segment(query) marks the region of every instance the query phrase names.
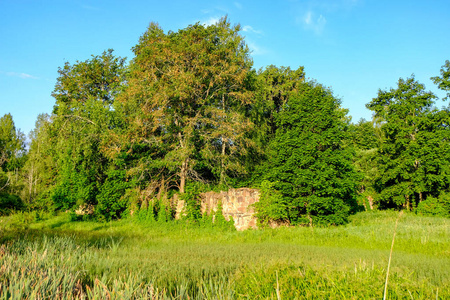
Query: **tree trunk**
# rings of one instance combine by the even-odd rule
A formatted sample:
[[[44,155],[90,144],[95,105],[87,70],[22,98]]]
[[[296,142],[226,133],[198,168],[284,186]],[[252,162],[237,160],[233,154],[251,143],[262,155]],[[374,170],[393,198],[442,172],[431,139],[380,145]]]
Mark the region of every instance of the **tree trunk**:
[[[187,173],[188,159],[185,159],[182,164],[180,172],[180,190],[179,190],[182,195],[185,191],[185,187],[187,175]]]
[[[222,146],[221,153],[221,162],[220,179],[220,183],[223,184],[225,183],[225,152],[226,148],[225,139],[223,135],[221,137]],[[222,108],[224,116],[224,118],[226,118],[225,109],[226,109],[225,102],[225,97],[223,93],[222,95]]]
[[[161,199],[163,194],[165,191],[165,180],[164,175],[162,175],[161,184],[160,182],[159,190],[157,195],[157,199],[159,200]]]
[[[29,188],[28,203],[31,203],[32,201],[33,184],[34,165],[34,163],[33,162],[31,169],[31,171],[29,175]]]
[[[221,158],[221,162],[220,179],[220,183],[223,184],[225,183],[225,162],[224,164],[225,156],[225,147],[226,149],[225,140],[223,136],[221,137],[222,143]]]
[[[409,195],[405,195],[406,203],[405,202],[405,207],[409,212],[410,210],[410,199]]]
[[[370,209],[373,210],[373,200],[374,200],[372,196],[368,196],[367,198],[369,203]]]

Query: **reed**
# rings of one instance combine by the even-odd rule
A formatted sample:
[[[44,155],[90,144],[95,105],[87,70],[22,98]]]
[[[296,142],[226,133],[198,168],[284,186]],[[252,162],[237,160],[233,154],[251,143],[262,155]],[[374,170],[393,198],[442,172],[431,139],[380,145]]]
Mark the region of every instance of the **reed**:
[[[70,222],[65,214],[25,225],[16,222],[17,215],[1,221],[5,225],[0,232],[0,299],[240,299],[382,299],[387,271],[389,275],[389,299],[442,299],[450,298],[450,245],[448,219],[424,218],[406,214],[399,219],[396,212],[358,213],[347,226],[324,228],[287,228],[255,230],[240,232],[203,227],[193,224],[171,222],[164,224],[137,224],[131,220],[107,223],[87,222]],[[395,231],[395,261],[387,262],[393,242],[391,225],[397,220],[398,226]]]

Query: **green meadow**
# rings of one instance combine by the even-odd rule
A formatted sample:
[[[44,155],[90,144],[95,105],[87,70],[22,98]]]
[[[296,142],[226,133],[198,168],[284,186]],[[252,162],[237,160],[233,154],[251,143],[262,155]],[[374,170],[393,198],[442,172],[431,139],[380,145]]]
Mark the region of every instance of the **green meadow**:
[[[240,232],[181,222],[170,222],[165,224],[140,222],[131,219],[109,222],[72,222],[69,215],[47,216],[28,213],[21,213],[0,219],[0,299],[383,299],[387,269],[396,221],[398,220],[387,285],[387,299],[450,299],[450,219],[421,217],[411,213],[399,216],[398,212],[384,211],[359,213],[351,217],[349,224],[336,227],[297,227],[251,230]]]

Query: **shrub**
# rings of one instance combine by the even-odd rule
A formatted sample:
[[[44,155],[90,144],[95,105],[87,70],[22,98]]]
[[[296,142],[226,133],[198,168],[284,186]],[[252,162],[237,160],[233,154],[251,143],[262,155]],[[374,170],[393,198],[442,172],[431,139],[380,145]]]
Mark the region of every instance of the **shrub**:
[[[14,211],[19,210],[21,210],[25,208],[25,206],[21,198],[15,195],[7,194],[0,194],[0,215],[7,215]]]
[[[274,188],[275,183],[271,182],[265,179],[261,184],[260,189],[260,198],[259,202],[255,203],[254,206],[257,212],[256,216],[260,225],[266,225],[272,220],[276,221],[283,220],[287,220],[287,212],[286,208],[287,204],[284,199],[282,193],[275,189]]]
[[[101,216],[107,220],[114,219],[118,219],[126,209],[129,205],[128,197],[124,197],[126,190],[132,185],[128,181],[126,177],[126,172],[123,170],[112,170],[108,172],[108,177],[104,184],[101,187],[100,192],[97,196],[97,201],[96,214],[98,217]]]
[[[231,216],[229,221],[227,221],[223,214],[223,208],[222,203],[223,202],[219,201],[216,212],[215,212],[214,216],[214,220],[213,227],[214,227],[226,230],[235,230],[233,218],[232,220]]]
[[[428,197],[425,201],[420,202],[417,207],[416,212],[421,215],[435,216],[444,217],[450,217],[450,193],[443,193],[437,198],[432,197]]]
[[[199,221],[202,217],[201,211],[201,207],[200,194],[204,191],[204,187],[197,183],[193,183],[188,185],[185,193],[180,196],[181,200],[185,200],[185,214],[184,218],[191,221]]]

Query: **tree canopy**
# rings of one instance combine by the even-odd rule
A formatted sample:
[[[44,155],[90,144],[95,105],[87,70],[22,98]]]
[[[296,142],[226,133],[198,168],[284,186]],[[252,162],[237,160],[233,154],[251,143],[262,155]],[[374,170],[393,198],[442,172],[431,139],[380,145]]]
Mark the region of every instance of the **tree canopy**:
[[[448,110],[439,111],[433,108],[434,100],[436,96],[430,92],[413,77],[405,79],[399,79],[397,88],[386,91],[380,90],[377,97],[366,106],[375,112],[374,117],[379,120],[383,136],[378,152],[380,156],[380,173],[375,183],[379,192],[380,204],[385,207],[397,207],[401,206],[411,209],[430,195],[438,196],[441,192],[449,189],[449,174],[448,163],[450,158],[448,153],[450,132],[448,125]]]
[[[53,211],[82,211],[86,218],[109,220],[137,214],[141,219],[165,222],[172,218],[175,199],[183,199],[190,203],[189,220],[201,218],[197,202],[200,191],[228,189],[234,187],[253,187],[261,190],[261,200],[255,207],[262,223],[279,222],[293,225],[344,224],[350,214],[360,209],[406,209],[426,214],[450,215],[450,108],[435,108],[437,97],[414,78],[399,79],[395,88],[380,91],[366,106],[373,112],[373,120],[352,123],[347,111],[330,89],[306,77],[304,68],[279,67],[271,65],[256,71],[240,26],[232,25],[226,16],[213,25],[193,24],[177,31],[165,31],[156,23],[151,23],[133,48],[134,57],[127,63],[125,58],[117,57],[111,49],[84,61],[67,62],[60,68],[53,93],[55,103],[52,113],[40,115],[26,147],[24,134],[17,129],[10,114],[0,117],[0,214],[17,208],[42,209]],[[440,75],[432,78],[435,84],[449,95],[450,64],[448,59],[440,70]]]
[[[274,183],[274,188],[280,191],[285,199],[286,211],[286,216],[292,223],[325,223],[340,224],[345,223],[349,212],[355,200],[357,176],[351,164],[351,149],[344,145],[347,125],[344,121],[344,111],[340,109],[340,101],[334,97],[330,91],[320,85],[313,83],[305,83],[300,85],[298,91],[289,98],[276,115],[277,130],[270,144],[268,158],[265,168],[266,178]]]

